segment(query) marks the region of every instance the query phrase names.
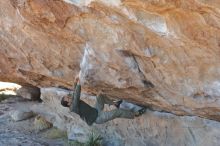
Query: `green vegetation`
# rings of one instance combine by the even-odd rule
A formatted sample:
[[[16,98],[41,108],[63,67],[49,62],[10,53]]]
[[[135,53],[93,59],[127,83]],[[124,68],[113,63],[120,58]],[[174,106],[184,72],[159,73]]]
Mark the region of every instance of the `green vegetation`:
[[[88,140],[85,145],[88,146],[101,146],[102,141],[103,139],[100,135],[96,134],[95,134],[93,131],[90,135]]]
[[[10,97],[11,97],[11,95],[7,95],[3,93],[0,93],[0,102]]]
[[[87,140],[85,143],[83,143],[76,141],[68,141],[68,142],[67,146],[102,146],[102,142],[103,138],[98,134],[95,134],[93,131],[89,136],[88,142]]]
[[[77,141],[68,141],[68,144],[65,146],[85,146],[85,144]]]

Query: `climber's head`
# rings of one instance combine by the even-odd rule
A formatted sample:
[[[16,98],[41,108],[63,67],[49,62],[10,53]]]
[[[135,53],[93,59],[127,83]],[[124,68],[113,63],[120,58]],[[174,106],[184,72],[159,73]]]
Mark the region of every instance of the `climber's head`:
[[[65,107],[69,107],[71,103],[71,96],[67,95],[65,96],[63,96],[61,101],[61,105]]]

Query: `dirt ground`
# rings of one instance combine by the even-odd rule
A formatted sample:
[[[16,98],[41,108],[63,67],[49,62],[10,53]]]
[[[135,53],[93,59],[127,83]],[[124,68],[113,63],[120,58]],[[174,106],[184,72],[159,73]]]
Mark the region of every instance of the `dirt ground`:
[[[0,103],[0,146],[60,146],[67,145],[66,142],[66,137],[59,137],[59,136],[48,138],[48,133],[50,133],[50,130],[54,130],[53,128],[46,130],[38,132],[33,126],[34,120],[35,117],[25,120],[16,122],[11,119],[10,114],[10,113],[18,107],[32,102],[25,100],[20,97],[14,96],[13,96],[1,102]]]

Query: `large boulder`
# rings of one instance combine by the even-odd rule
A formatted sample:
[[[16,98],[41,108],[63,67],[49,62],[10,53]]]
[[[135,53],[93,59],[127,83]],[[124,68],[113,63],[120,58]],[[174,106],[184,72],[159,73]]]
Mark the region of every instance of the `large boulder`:
[[[69,94],[69,91],[67,90],[55,88],[42,88],[41,91],[41,97],[44,102],[32,106],[32,110],[37,113],[46,118],[47,121],[51,122],[54,126],[66,131],[67,131],[69,140],[76,140],[82,142],[88,141],[90,134],[93,133],[96,135],[101,135],[103,138],[103,142],[104,146],[172,146],[219,146],[220,140],[220,123],[215,121],[205,119],[194,116],[176,116],[172,114],[163,112],[159,112],[148,110],[143,116],[133,119],[115,119],[111,121],[107,122],[103,124],[93,124],[92,126],[88,126],[77,114],[69,112],[69,109],[61,106],[60,101],[63,95]],[[92,106],[95,100],[94,97],[92,97],[82,94],[82,100],[83,100]],[[105,106],[105,110],[109,110],[114,107]]]
[[[36,115],[31,111],[29,110],[25,110],[17,109],[18,110],[11,111],[10,114],[11,118],[15,121],[20,121],[28,119]]]
[[[81,1],[69,0],[0,0],[0,80],[14,82],[24,85],[31,85],[41,87],[56,86],[68,88],[72,87],[74,77],[81,69],[81,81],[83,85],[83,91],[92,94],[96,94],[99,90],[114,98],[119,98],[128,100],[135,103],[152,106],[153,109],[163,111],[171,112],[177,115],[195,115],[220,121],[220,42],[220,9],[218,0],[171,0],[146,1],[140,0],[115,0],[111,1],[99,0],[85,0]]]
[[[31,100],[40,101],[40,88],[31,86],[22,86],[22,87],[17,90],[16,89],[16,94],[24,98]]]

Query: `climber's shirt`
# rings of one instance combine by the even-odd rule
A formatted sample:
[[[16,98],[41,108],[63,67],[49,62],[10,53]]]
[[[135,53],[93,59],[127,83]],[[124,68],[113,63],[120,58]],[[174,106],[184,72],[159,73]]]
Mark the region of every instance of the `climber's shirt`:
[[[94,123],[98,116],[98,112],[97,110],[86,103],[84,101],[80,100],[81,89],[81,85],[77,84],[79,85],[76,85],[72,100],[73,100],[70,108],[71,111],[76,113],[80,115],[81,119],[83,119],[88,125],[92,125]]]

